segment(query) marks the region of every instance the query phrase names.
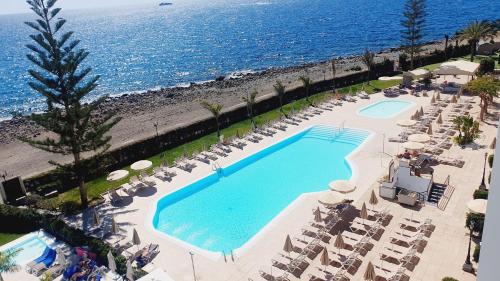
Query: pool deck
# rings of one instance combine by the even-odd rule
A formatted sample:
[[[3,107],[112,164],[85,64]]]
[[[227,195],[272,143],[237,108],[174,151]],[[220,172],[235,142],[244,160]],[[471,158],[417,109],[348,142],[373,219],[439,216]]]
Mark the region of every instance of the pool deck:
[[[121,206],[112,206],[109,202],[98,207],[104,225],[113,214],[120,228],[122,241],[130,241],[133,227],[137,229],[143,245],[150,243],[159,243],[161,252],[152,263],[153,267],[162,268],[176,281],[193,281],[190,251],[194,253],[194,258],[197,280],[229,281],[242,280],[262,280],[258,274],[260,269],[270,271],[271,259],[281,251],[286,235],[298,236],[302,226],[312,220],[312,209],[318,205],[317,200],[322,193],[303,194],[245,245],[243,250],[235,252],[234,263],[229,255],[226,263],[220,254],[208,254],[161,234],[153,229],[152,218],[157,201],[166,195],[213,172],[211,166],[197,162],[198,167],[189,173],[180,170],[176,171],[178,175],[170,183],[158,181],[156,187],[146,189]],[[451,184],[457,188],[444,212],[430,205],[415,213],[415,217],[432,218],[436,228],[414,271],[410,272],[411,280],[440,280],[445,276],[452,276],[462,281],[475,280],[475,276],[461,272],[461,268],[466,255],[467,237],[464,225],[467,201],[472,198],[472,193],[480,183],[484,154],[496,131],[495,126],[487,126],[482,124],[483,136],[476,142],[487,147],[477,149],[453,147],[442,155],[461,155],[466,162],[465,167],[461,168],[440,165],[435,168],[436,182],[443,182],[447,175],[451,175]],[[220,166],[225,167],[287,137],[297,133],[310,126],[320,124],[350,127],[368,130],[374,133],[350,159],[354,165],[353,170],[353,180],[357,189],[347,197],[354,200],[354,205],[359,207],[368,197],[372,189],[377,187],[377,180],[386,174],[391,157],[381,153],[383,145],[385,153],[393,155],[399,154],[403,150],[398,143],[383,142],[384,138],[397,136],[401,129],[396,123],[398,119],[409,119],[416,109],[430,104],[431,97],[416,97],[407,95],[397,98],[413,102],[415,106],[390,119],[373,119],[358,115],[357,110],[370,104],[387,98],[380,94],[373,94],[369,100],[360,99],[356,102],[345,102],[340,106],[303,122],[298,126],[290,126],[286,132],[279,132],[272,138],[266,138],[258,144],[250,143],[242,150],[233,151],[228,157],[218,160]],[[377,208],[387,207],[394,216],[385,233],[375,247],[382,247],[391,232],[404,215],[408,215],[411,211],[397,204],[381,199]],[[373,248],[363,260],[363,264],[352,280],[361,280],[367,261],[377,260],[377,248]],[[477,98],[470,115],[476,117],[479,112]],[[80,218],[69,219],[81,227]],[[302,276],[302,280],[308,280],[307,271]],[[327,185],[324,192],[329,192]]]

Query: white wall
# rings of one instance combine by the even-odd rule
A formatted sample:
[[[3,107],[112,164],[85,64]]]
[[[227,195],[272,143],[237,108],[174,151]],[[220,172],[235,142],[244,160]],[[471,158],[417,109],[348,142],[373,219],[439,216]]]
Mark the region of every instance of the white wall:
[[[493,281],[500,280],[500,200],[500,148],[499,150],[500,145],[497,145],[495,153],[496,156],[494,160],[493,171],[489,193],[487,210],[480,256],[478,274],[478,281]],[[500,140],[500,129],[497,133],[497,140]]]

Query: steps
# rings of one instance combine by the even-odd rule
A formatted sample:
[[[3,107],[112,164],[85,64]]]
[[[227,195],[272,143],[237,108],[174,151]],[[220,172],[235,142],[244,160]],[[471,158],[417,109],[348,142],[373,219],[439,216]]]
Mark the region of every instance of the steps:
[[[358,145],[362,143],[368,137],[369,133],[363,130],[348,128],[341,128],[332,126],[321,125],[312,127],[306,134],[305,137],[311,137],[330,141],[343,142]]]

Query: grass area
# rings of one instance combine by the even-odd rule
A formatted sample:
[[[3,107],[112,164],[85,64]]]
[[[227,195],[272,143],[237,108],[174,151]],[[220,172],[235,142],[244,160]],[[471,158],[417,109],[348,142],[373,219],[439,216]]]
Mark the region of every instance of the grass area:
[[[1,246],[10,242],[26,234],[8,233],[0,233],[0,246]]]
[[[158,167],[166,157],[168,163],[172,163],[186,153],[189,155],[213,144],[217,143],[218,139],[216,133],[212,133],[190,142],[149,158],[147,159],[153,162],[153,167]],[[119,181],[111,183],[107,181],[105,176],[98,178],[87,183],[88,196],[90,201],[98,199],[102,194],[127,182],[131,176],[137,175],[137,172],[131,170],[130,167],[123,167],[130,172],[129,177]],[[339,89],[340,93],[348,93],[350,89],[354,93],[358,91],[363,87],[367,93],[371,93],[400,84],[402,80],[394,80],[386,81],[372,80],[366,86],[362,83]],[[44,200],[42,203],[45,208],[58,208],[62,203],[69,202],[79,203],[79,192],[78,188],[74,188],[58,195],[57,197]],[[239,122],[221,130],[221,133],[226,137],[233,137],[238,134],[243,135],[251,130],[251,120],[247,120]],[[282,116],[278,108],[257,116],[255,119],[258,126],[277,120]],[[292,109],[299,110],[308,106],[307,102],[304,98],[285,105],[284,108],[285,113],[289,113]],[[333,95],[331,93],[323,92],[311,96],[310,100],[314,103],[318,103]]]
[[[425,69],[432,72],[433,71],[440,67],[442,63],[437,63],[433,64],[427,65],[426,66],[418,68],[419,69]]]

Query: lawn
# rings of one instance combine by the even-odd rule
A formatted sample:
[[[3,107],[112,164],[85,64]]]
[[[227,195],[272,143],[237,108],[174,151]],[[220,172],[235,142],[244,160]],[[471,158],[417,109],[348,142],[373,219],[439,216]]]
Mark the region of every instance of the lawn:
[[[0,233],[0,246],[1,246],[10,242],[26,234],[8,233]]]
[[[169,150],[154,156],[147,159],[153,162],[153,167],[158,167],[165,158],[171,164],[186,153],[190,155],[211,145],[217,143],[218,139],[215,132],[206,136]],[[114,189],[127,182],[131,176],[137,175],[137,172],[130,170],[130,167],[123,167],[130,172],[129,177],[119,181],[111,183],[107,181],[105,176],[100,177],[87,183],[88,196],[90,201],[99,199],[101,195],[111,189]],[[73,202],[79,204],[79,194],[78,187],[60,194],[54,198],[44,200],[42,203],[45,208],[58,208],[63,202]],[[221,130],[221,134],[227,137],[235,137],[237,134],[242,135],[251,130],[251,122],[249,119],[244,121],[239,122]],[[394,80],[386,81],[372,80],[370,83],[364,86],[364,90],[368,93],[372,93],[383,89],[397,85],[402,81],[400,80]],[[278,120],[281,116],[279,109],[275,109],[257,116],[255,119],[258,126],[265,124],[269,122]],[[289,113],[292,109],[298,110],[308,106],[307,102],[304,98],[285,105],[283,108],[285,113]],[[310,100],[314,103],[318,103],[331,96],[331,93],[323,92],[311,96]],[[362,83],[339,89],[340,93],[348,93],[350,88],[353,94],[363,87],[363,82]],[[148,171],[151,172],[152,168]]]

